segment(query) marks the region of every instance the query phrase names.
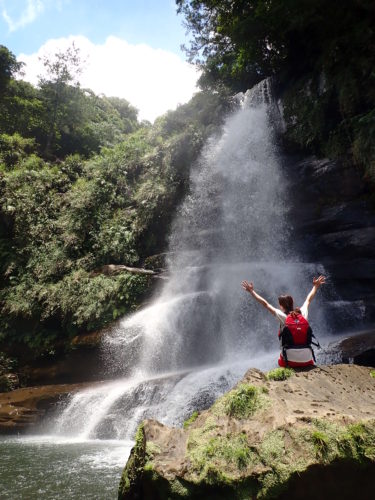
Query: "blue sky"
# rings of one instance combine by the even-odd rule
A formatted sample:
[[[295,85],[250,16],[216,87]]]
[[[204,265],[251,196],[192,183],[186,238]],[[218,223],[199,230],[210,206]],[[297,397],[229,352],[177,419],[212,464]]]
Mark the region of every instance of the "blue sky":
[[[65,48],[74,41],[88,61],[86,70],[82,74],[81,85],[91,88],[96,92],[126,98],[140,110],[140,117],[151,120],[180,103],[186,102],[196,90],[197,71],[186,63],[186,59],[179,46],[186,41],[182,16],[177,16],[175,0],[0,0],[0,43],[8,47],[18,58],[26,63],[24,78],[35,84],[43,70],[38,58]]]
[[[181,55],[180,44],[185,42],[185,30],[182,24],[182,16],[177,16],[175,2],[171,0],[0,0],[1,14],[0,31],[3,44],[16,54],[34,52],[49,39],[64,37],[70,35],[84,35],[94,43],[102,43],[108,35],[114,35],[124,39],[133,44],[145,43],[153,47],[168,50]],[[14,25],[14,32],[10,23],[6,21],[6,17],[10,18]],[[22,16],[24,20],[22,25]]]

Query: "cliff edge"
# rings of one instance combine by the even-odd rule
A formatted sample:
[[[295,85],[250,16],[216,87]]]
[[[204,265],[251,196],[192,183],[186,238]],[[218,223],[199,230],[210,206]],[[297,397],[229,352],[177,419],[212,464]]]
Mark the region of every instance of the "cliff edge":
[[[309,371],[297,372],[287,369],[277,369],[265,374],[256,369],[250,369],[236,387],[215,402],[209,410],[196,414],[184,424],[184,428],[169,428],[154,420],[145,420],[137,431],[136,442],[122,475],[119,491],[119,500],[140,499],[154,500],[177,499],[208,499],[329,498],[373,498],[375,483],[375,386],[374,371],[369,368],[355,365],[335,365],[314,368]]]

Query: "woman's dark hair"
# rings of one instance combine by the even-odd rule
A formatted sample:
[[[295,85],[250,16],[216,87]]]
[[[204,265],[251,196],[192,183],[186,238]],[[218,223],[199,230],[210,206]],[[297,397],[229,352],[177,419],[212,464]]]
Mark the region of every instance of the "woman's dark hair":
[[[289,295],[283,295],[278,297],[278,301],[281,306],[285,309],[286,314],[289,314],[293,312],[298,313],[300,314],[301,312],[300,308],[294,308],[294,303],[293,298]]]
[[[294,308],[294,303],[293,298],[289,295],[282,295],[278,297],[278,301],[280,305],[284,308],[286,313],[289,314]]]

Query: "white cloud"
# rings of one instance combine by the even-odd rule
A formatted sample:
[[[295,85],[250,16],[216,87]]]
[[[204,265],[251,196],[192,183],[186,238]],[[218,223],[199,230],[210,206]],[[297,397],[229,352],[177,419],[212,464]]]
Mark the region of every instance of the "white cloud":
[[[28,0],[24,2],[23,9],[19,14],[16,19],[9,14],[4,2],[3,1],[2,17],[6,22],[11,33],[31,23],[44,11],[45,5],[42,0]]]
[[[124,40],[110,35],[103,44],[96,45],[84,36],[69,36],[71,37],[50,40],[41,47],[38,52],[31,55],[20,54],[18,60],[26,62],[24,78],[32,83],[37,84],[39,74],[43,74],[43,66],[39,58],[71,46],[73,41],[80,50],[82,59],[86,59],[83,71],[79,78],[82,87],[91,88],[95,93],[121,97],[126,99],[140,111],[139,115],[140,119],[147,119],[151,121],[168,110],[188,101],[196,90],[196,82],[199,75],[195,68],[173,53],[159,49],[155,49],[145,44],[131,45]]]

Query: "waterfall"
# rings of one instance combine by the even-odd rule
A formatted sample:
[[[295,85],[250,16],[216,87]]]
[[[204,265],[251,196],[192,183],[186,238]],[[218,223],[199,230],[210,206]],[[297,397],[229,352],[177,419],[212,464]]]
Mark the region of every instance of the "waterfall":
[[[279,294],[288,293],[294,296],[297,305],[301,305],[310,288],[312,275],[324,271],[316,265],[304,263],[292,241],[291,224],[287,219],[288,200],[288,183],[275,145],[274,130],[270,123],[276,114],[267,80],[242,96],[241,105],[226,121],[220,137],[210,138],[191,174],[190,191],[177,213],[170,237],[169,280],[159,289],[150,305],[124,320],[105,340],[104,347],[109,368],[116,366],[116,373],[123,372],[124,378],[88,389],[73,396],[54,423],[53,432],[91,438],[130,439],[141,419],[149,416],[170,424],[179,424],[196,409],[207,407],[221,394],[230,388],[249,367],[270,368],[275,365],[277,357],[277,322],[242,289],[240,284],[243,279],[252,280],[257,291],[275,305]],[[312,314],[314,324],[323,333],[326,327],[321,316]]]

